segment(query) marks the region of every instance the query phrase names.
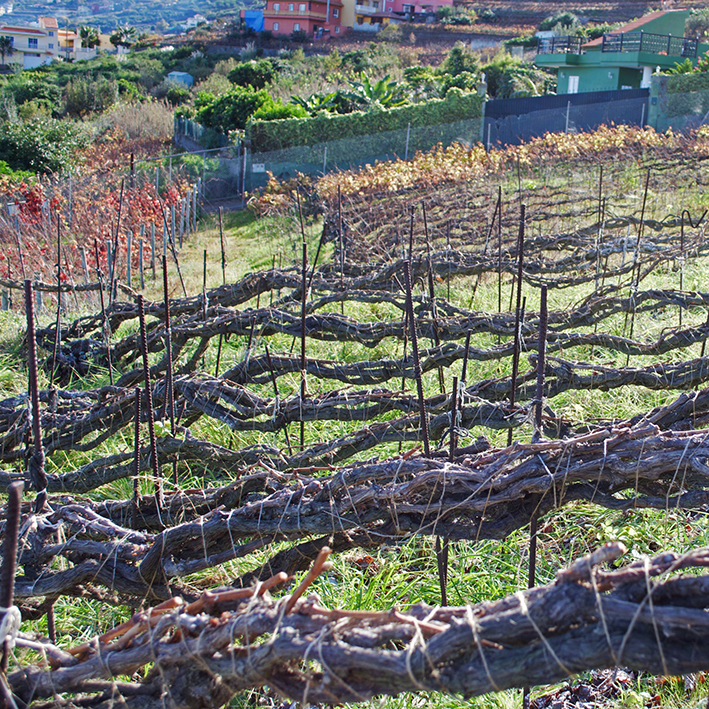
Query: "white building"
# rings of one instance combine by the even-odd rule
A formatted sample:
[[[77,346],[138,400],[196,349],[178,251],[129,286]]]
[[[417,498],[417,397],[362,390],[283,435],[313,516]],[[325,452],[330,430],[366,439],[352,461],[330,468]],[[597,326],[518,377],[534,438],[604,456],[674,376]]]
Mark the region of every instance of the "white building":
[[[12,41],[13,54],[5,57],[6,63],[21,64],[23,68],[33,68],[49,63],[59,56],[60,52],[58,33],[58,26],[56,18],[40,17],[38,23],[26,26],[12,25],[0,23],[0,35],[10,37]]]

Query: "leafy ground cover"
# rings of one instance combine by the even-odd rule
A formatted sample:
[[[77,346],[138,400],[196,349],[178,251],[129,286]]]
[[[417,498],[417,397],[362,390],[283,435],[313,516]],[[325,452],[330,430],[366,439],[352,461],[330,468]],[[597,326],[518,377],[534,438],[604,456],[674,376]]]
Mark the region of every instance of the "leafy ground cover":
[[[93,299],[83,312],[64,316],[54,396],[51,392],[51,363],[40,372],[51,510],[41,513],[65,536],[36,541],[41,561],[21,557],[16,596],[27,619],[21,629],[47,633],[47,599],[53,602],[58,646],[74,647],[128,619],[133,612],[177,593],[192,601],[205,589],[245,582],[264,565],[300,576],[314,556],[307,542],[326,538],[335,548],[334,565],[312,584],[325,607],[375,612],[441,602],[432,518],[449,539],[447,602],[454,606],[501,600],[527,586],[530,520],[540,509],[536,583],[551,583],[560,569],[606,542],[623,541],[630,561],[667,549],[682,553],[708,545],[703,477],[707,330],[704,140],[606,129],[589,136],[551,138],[474,163],[474,153],[461,148],[325,179],[314,186],[272,186],[256,218],[248,213],[223,215],[226,266],[223,272],[218,215],[207,216],[178,256],[188,298],[183,299],[175,263],[169,260],[175,397],[179,426],[171,432],[167,402],[164,311],[159,278],[146,284],[147,334],[165,504],[159,513],[146,443],[133,470],[133,387],[143,384],[135,303],[117,302],[108,307],[109,338]],[[703,700],[703,674],[676,681],[628,672],[615,682],[603,674],[533,691],[534,706],[696,706]],[[515,492],[501,475],[485,509],[439,518],[430,505],[476,502],[425,486],[419,499],[406,491],[446,463],[453,377],[466,380],[459,401],[457,475],[471,475],[488,464],[519,471],[522,492]],[[21,317],[11,312],[4,327],[2,486],[23,475],[29,427],[25,389]],[[440,457],[424,455],[403,283],[403,261],[411,252],[413,301],[433,453],[441,442]],[[527,448],[534,431],[534,381],[542,284],[550,288],[543,444]],[[520,206],[526,206],[522,356],[515,406],[510,405]],[[367,517],[342,539],[308,513],[325,487],[343,520]],[[551,487],[538,459],[554,473],[569,450],[596,467],[586,481],[569,472],[560,488]],[[306,393],[301,399],[302,239],[307,243]],[[455,707],[470,703],[454,697],[406,694],[382,705]],[[76,505],[122,528],[120,539],[72,518]],[[273,689],[257,688],[232,700],[239,706],[281,706]],[[51,361],[55,312],[40,313],[42,359]],[[520,705],[521,692],[515,690],[471,700],[479,707]],[[380,525],[387,500],[402,503],[399,530]],[[336,483],[342,471],[364,477],[347,489],[361,500],[352,506]],[[296,520],[282,504],[297,493],[303,517]],[[603,451],[622,439],[625,452],[612,464]],[[156,566],[161,574],[152,584],[134,572]],[[35,656],[19,647],[12,662],[27,666]],[[249,509],[260,509],[258,531],[248,527]],[[393,461],[400,471],[391,479],[383,466]],[[567,499],[539,492],[565,490]],[[111,554],[86,542],[109,544]],[[136,480],[140,497],[131,502]]]

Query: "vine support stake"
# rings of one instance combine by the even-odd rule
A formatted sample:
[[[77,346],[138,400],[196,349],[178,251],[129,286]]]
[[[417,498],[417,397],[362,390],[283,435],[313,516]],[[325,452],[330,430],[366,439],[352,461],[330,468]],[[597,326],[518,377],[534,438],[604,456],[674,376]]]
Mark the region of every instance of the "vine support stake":
[[[174,395],[174,374],[172,356],[172,338],[170,308],[169,297],[169,289],[167,265],[167,257],[164,253],[162,257],[165,322],[166,354],[167,359],[166,376],[166,400],[167,408],[171,429],[171,434],[174,438],[176,432]],[[177,460],[173,460],[173,483],[177,486]]]
[[[8,497],[7,512],[3,546],[3,562],[0,574],[0,603],[7,613],[14,613],[13,605],[19,530],[20,530],[21,504],[23,485],[23,481],[17,481],[10,484],[7,491]],[[7,670],[10,652],[9,640],[2,638],[2,653],[0,659],[0,706],[9,709],[15,705],[5,677]]]
[[[45,470],[45,459],[42,441],[38,383],[37,359],[33,293],[31,280],[26,279],[24,285],[27,326],[29,385],[32,410],[32,427],[34,450],[29,462],[28,468],[29,478],[37,494],[34,507],[35,514],[39,514],[44,510],[47,500],[47,480]]]
[[[140,451],[141,447],[140,434],[141,410],[141,400],[140,389],[137,385],[134,390],[135,401],[134,418],[134,466],[132,519],[133,529],[138,529],[138,517],[140,498],[139,484],[140,466]]]
[[[417,384],[417,388],[421,431],[424,448],[424,453],[427,457],[430,456],[430,447],[422,378],[422,374],[419,357],[415,320],[413,306],[411,276],[411,265],[408,260],[404,262],[404,273],[406,296],[406,307],[408,316],[414,371]]]
[[[145,402],[145,408],[149,431],[151,454],[151,462],[154,482],[155,498],[158,520],[162,523],[161,515],[164,505],[162,479],[158,458],[157,445],[154,422],[154,415],[150,377],[147,338],[145,322],[144,296],[138,294],[138,307],[140,326],[140,335],[143,363]]]
[[[536,393],[535,404],[535,422],[533,438],[533,442],[539,441],[542,437],[542,423],[545,371],[546,346],[548,323],[547,290],[547,285],[541,287],[540,301],[539,328]]]

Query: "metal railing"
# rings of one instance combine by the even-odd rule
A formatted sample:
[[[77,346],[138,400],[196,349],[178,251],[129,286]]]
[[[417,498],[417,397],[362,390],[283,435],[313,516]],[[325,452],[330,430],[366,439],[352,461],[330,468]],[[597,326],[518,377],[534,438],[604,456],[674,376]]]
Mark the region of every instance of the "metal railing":
[[[540,38],[538,42],[537,54],[581,54],[581,46],[582,42],[581,38],[573,36],[564,36],[562,37]]]
[[[698,40],[689,38],[641,32],[616,33],[604,34],[601,48],[601,52],[642,52],[661,55],[696,58],[698,51]]]

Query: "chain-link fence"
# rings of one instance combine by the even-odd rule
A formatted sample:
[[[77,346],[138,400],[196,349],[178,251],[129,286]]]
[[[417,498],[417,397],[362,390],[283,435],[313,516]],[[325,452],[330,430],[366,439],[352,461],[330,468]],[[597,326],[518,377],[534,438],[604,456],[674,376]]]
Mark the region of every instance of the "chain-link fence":
[[[676,131],[684,131],[699,127],[709,122],[709,75],[701,73],[670,76],[656,76],[652,77],[650,104],[650,109],[652,125],[661,133],[669,129]]]
[[[293,178],[298,173],[312,175],[321,174],[335,170],[344,170],[391,159],[407,159],[418,151],[427,150],[439,144],[445,147],[455,142],[473,145],[479,142],[482,123],[481,117],[436,125],[420,126],[409,125],[404,129],[323,142],[308,146],[296,146],[268,152],[254,152],[249,155],[246,173],[246,190],[262,187],[267,183],[269,172],[280,179]]]

